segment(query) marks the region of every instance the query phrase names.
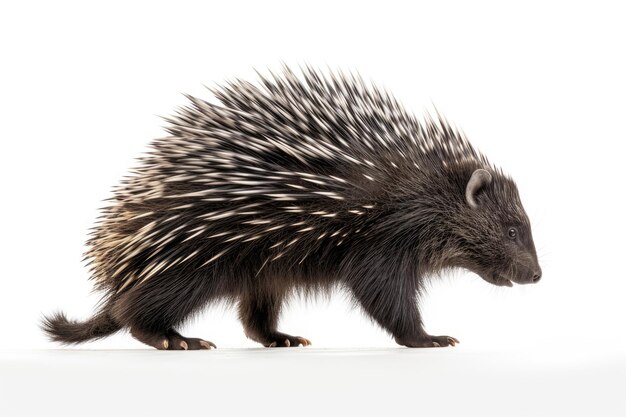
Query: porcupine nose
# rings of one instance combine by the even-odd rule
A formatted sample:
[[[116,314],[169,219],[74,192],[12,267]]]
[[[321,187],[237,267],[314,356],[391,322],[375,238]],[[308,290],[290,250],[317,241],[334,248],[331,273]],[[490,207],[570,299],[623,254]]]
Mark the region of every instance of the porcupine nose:
[[[540,268],[534,272],[532,279],[532,283],[537,283],[541,280],[542,274],[542,272]]]

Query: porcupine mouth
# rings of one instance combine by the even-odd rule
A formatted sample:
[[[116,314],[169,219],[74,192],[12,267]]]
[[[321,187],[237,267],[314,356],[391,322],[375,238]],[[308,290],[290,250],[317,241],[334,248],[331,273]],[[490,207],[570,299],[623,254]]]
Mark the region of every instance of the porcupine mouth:
[[[484,280],[496,286],[501,286],[512,287],[513,285],[513,281],[507,278],[506,278],[502,275],[496,273],[492,274],[489,274],[481,275]]]
[[[504,277],[500,275],[495,275],[492,282],[494,285],[501,286],[513,287],[513,283],[510,279],[504,278]]]

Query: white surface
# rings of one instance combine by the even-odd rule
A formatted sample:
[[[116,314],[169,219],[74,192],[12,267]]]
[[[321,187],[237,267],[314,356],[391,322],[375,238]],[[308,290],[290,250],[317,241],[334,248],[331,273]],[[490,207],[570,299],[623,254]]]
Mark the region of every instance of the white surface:
[[[386,406],[418,414],[420,401],[430,407],[442,402],[474,415],[533,409],[537,414],[624,415],[626,411],[615,390],[623,386],[624,356],[606,355],[606,347],[626,352],[624,247],[624,168],[626,68],[624,11],[620,2],[429,3],[296,2],[141,3],[31,2],[0,3],[0,153],[0,251],[2,263],[0,300],[1,346],[24,350],[3,352],[0,373],[7,387],[3,411],[15,406],[49,407],[60,416],[77,405],[50,400],[48,389],[79,403],[111,411],[135,408],[137,392],[165,405],[209,413],[213,405],[254,408],[259,413],[303,413],[309,407],[359,407],[372,414]],[[29,351],[53,347],[36,327],[41,314],[59,308],[76,318],[88,316],[97,300],[81,260],[86,235],[111,187],[124,176],[151,139],[164,135],[160,116],[185,103],[182,92],[209,98],[203,86],[234,77],[254,79],[253,67],[278,69],[280,62],[355,70],[394,93],[407,108],[419,114],[432,103],[467,134],[472,143],[515,178],[531,220],[544,274],[541,284],[532,287],[496,288],[464,272],[435,283],[422,304],[427,331],[459,337],[462,348],[435,352],[395,350],[391,339],[352,309],[342,295],[306,303],[294,301],[283,316],[281,329],[311,338],[316,348],[376,348],[371,350],[273,352],[221,350],[212,354],[162,355],[156,352],[96,351]],[[181,330],[189,336],[206,337],[222,348],[250,348],[232,310],[213,308]],[[125,333],[85,346],[94,349],[125,349],[142,347]],[[266,408],[270,397],[291,406],[290,410]]]
[[[3,371],[0,377],[0,414],[7,416],[109,416],[114,415],[159,416],[186,415],[257,416],[296,415],[301,417],[333,415],[354,416],[424,415],[504,416],[622,416],[626,405],[623,384],[611,383],[617,377],[626,378],[626,356],[610,351],[594,359],[570,352],[565,344],[559,349],[492,351],[459,349],[454,350],[376,349],[328,349],[302,348],[286,350],[254,349],[225,349],[208,352],[162,352],[149,350],[81,351],[42,350],[0,353],[0,365]]]

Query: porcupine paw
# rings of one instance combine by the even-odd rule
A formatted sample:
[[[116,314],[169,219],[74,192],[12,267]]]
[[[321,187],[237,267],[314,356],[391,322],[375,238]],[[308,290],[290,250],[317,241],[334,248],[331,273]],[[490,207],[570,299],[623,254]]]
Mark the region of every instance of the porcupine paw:
[[[215,349],[216,345],[212,342],[197,338],[189,338],[178,335],[174,336],[170,335],[162,340],[162,350],[203,350]],[[164,346],[167,345],[167,348]]]
[[[157,334],[144,332],[133,329],[130,333],[137,339],[159,350],[206,350],[216,348],[216,345],[212,342],[197,338],[188,338],[181,335],[177,332],[171,329],[161,334]]]
[[[460,343],[458,339],[450,336],[427,336],[422,338],[407,340],[399,339],[395,339],[398,344],[413,348],[443,347],[454,346],[458,343]]]
[[[261,343],[266,347],[272,348],[275,347],[287,347],[308,346],[312,343],[307,339],[303,337],[297,336],[292,336],[287,334],[281,333],[275,333],[268,336],[266,340]]]

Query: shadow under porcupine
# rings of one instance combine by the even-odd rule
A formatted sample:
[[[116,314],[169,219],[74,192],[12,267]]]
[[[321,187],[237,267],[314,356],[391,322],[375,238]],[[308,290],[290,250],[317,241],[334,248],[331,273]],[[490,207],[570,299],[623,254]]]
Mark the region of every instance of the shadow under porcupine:
[[[239,314],[247,336],[267,347],[309,345],[309,340],[277,331],[277,323],[283,299],[297,288],[306,292],[323,291],[338,283],[349,290],[362,309],[402,345],[413,347],[449,346],[459,341],[450,336],[429,336],[423,328],[417,302],[426,277],[448,268],[466,268],[496,286],[537,282],[541,276],[529,223],[514,182],[491,164],[441,118],[421,122],[405,111],[391,96],[354,76],[324,75],[307,67],[299,77],[287,67],[281,75],[261,78],[260,86],[237,80],[213,91],[220,106],[189,96],[191,104],[169,119],[169,136],[155,141],[140,167],[115,190],[112,204],[105,209],[87,245],[95,289],[105,292],[100,310],[85,322],[68,321],[61,312],[44,319],[43,328],[54,341],[76,343],[106,336],[127,327],[135,338],[158,349],[210,349],[214,343],[180,335],[174,328],[208,303],[222,299],[238,301]]]

